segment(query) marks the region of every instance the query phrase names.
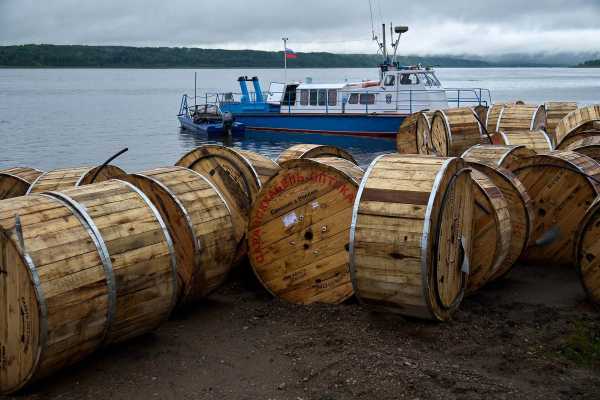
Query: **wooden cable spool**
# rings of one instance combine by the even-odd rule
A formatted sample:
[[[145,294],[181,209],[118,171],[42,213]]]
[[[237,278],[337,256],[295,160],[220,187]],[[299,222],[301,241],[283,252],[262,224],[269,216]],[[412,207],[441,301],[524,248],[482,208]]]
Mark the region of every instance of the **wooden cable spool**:
[[[552,151],[553,147],[551,140],[544,130],[537,130],[535,131],[503,131],[495,133],[492,137],[492,143],[499,145],[522,145],[536,152],[545,152]]]
[[[573,135],[567,137],[555,148],[558,150],[569,150],[569,147],[574,143],[586,138],[595,137],[600,137],[600,127],[597,129],[588,129],[580,131]]]
[[[293,159],[281,164],[281,170],[270,179],[259,194],[251,211],[248,232],[249,258],[255,274],[267,290],[274,295],[292,303],[307,304],[316,302],[327,303],[340,303],[353,295],[348,268],[348,236],[352,215],[352,207],[363,171],[348,160],[337,158]]]
[[[509,251],[505,258],[505,262],[500,264],[497,270],[489,277],[488,281],[492,281],[500,278],[507,274],[517,261],[525,249],[530,237],[531,228],[534,216],[531,200],[523,185],[516,176],[506,169],[493,164],[482,161],[468,161],[468,165],[474,169],[487,176],[500,191],[506,201],[509,213],[511,233]],[[466,158],[466,160],[474,160],[471,158]],[[475,260],[475,253],[472,258]],[[487,246],[492,246],[490,242]]]
[[[519,166],[513,171],[523,184],[532,201],[535,214],[530,243],[522,258],[525,262],[573,265],[574,245],[575,236],[586,211],[600,192],[600,184],[587,176],[600,180],[600,165],[589,157],[571,151],[554,151],[549,153],[526,158],[522,160]]]
[[[502,111],[504,107],[507,103],[495,103],[489,108],[485,119],[486,126],[487,132],[491,135],[497,131],[498,120]]]
[[[419,152],[417,145],[417,121],[421,112],[417,112],[405,117],[399,129],[396,138],[396,144],[397,152],[401,154],[418,154]]]
[[[480,144],[483,133],[481,126],[477,119],[474,111],[470,108],[452,108],[454,109],[440,110],[435,113],[432,119],[430,131],[431,145],[433,149],[433,153],[439,156],[460,156],[467,149],[477,144]]]
[[[357,165],[359,164],[349,152],[341,148],[335,146],[312,144],[297,144],[285,150],[281,153],[276,161],[279,164],[286,161],[294,159],[329,157],[336,157],[345,159]]]
[[[121,168],[113,165],[106,165],[98,172],[101,167],[78,167],[52,170],[40,175],[31,185],[27,194],[40,193],[47,191],[53,191],[67,189],[93,183],[99,183],[113,178],[117,178],[126,174]],[[96,176],[94,182],[91,181]]]
[[[23,167],[15,167],[0,170],[0,200],[21,196],[25,195],[31,185],[39,176],[44,172],[33,168]]]
[[[155,169],[129,175],[123,178],[142,190],[159,211],[172,237],[176,253],[180,292],[179,303],[187,303],[205,296],[224,282],[233,264],[236,248],[242,237],[236,236],[228,206],[218,189],[204,176],[190,169],[175,166]]]
[[[389,154],[377,157],[371,164],[361,183],[353,211],[353,218],[350,236],[350,267],[354,289],[358,298],[364,303],[408,316],[437,320],[449,320],[462,300],[468,277],[462,266],[468,264],[472,233],[473,199],[472,180],[463,159],[412,155]]]
[[[497,166],[511,171],[519,165],[521,160],[528,157],[536,155],[536,152],[522,145],[512,145],[508,146],[504,145],[475,145],[464,152],[461,157],[470,162],[482,162]]]
[[[160,217],[140,194],[123,182],[112,181],[70,190],[68,194],[54,193],[13,198],[0,202],[0,324],[0,393],[11,393],[30,383],[84,358],[102,345],[124,340],[149,331],[168,316],[173,304],[176,282],[170,239],[160,221]]]
[[[585,155],[591,158],[600,163],[600,132],[596,135],[586,137],[582,137],[572,142],[567,146],[565,150],[572,151]]]
[[[600,307],[600,242],[598,239],[600,236],[600,199],[597,199],[588,210],[581,224],[577,234],[575,259],[582,284],[588,296],[593,303]]]
[[[546,119],[546,113],[543,105],[509,104],[504,106],[500,112],[496,128],[493,132],[512,131],[534,131],[543,129]]]
[[[511,266],[506,265],[510,252],[512,230],[508,203],[505,199],[502,192],[491,179],[475,169],[472,173],[474,184],[473,232],[469,275],[466,292],[471,293],[478,290],[497,276],[503,275]]]
[[[579,132],[591,129],[595,129],[600,121],[600,105],[593,105],[586,107],[577,109],[571,112],[560,121],[556,127],[556,147],[560,148],[564,140],[570,137],[577,135]]]
[[[576,102],[546,102],[544,106],[546,111],[546,121],[545,123],[546,131],[552,140],[554,145],[556,145],[556,128],[560,121],[565,117],[571,112],[576,110],[578,106]]]
[[[435,112],[421,112],[417,118],[416,127],[416,143],[417,149],[419,154],[426,155],[433,154],[433,149],[430,135],[432,119]]]

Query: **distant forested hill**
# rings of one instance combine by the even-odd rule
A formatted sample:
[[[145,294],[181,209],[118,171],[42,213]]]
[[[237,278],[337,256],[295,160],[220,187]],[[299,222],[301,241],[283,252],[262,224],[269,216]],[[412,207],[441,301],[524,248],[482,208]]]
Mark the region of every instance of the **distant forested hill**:
[[[283,61],[283,53],[251,50],[230,50],[189,48],[102,46],[59,45],[21,45],[17,46],[0,46],[0,67],[89,67],[116,68],[242,68],[281,68]],[[288,60],[288,68],[348,68],[373,67],[381,61],[381,56],[362,54],[339,54],[318,52],[316,53],[297,53],[298,58]],[[483,61],[466,59],[458,57],[409,57],[398,57],[401,64],[421,64],[448,67],[486,67],[491,65]]]
[[[578,65],[578,67],[600,67],[600,59],[596,60],[593,60],[587,61],[583,63]]]

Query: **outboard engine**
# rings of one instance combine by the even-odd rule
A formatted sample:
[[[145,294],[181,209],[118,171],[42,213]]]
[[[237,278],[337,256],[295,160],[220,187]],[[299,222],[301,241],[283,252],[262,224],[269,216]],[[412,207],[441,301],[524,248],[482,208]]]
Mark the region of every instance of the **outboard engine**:
[[[226,132],[230,137],[232,134],[232,130],[235,119],[232,113],[230,112],[224,112],[222,115],[222,119],[223,127]]]

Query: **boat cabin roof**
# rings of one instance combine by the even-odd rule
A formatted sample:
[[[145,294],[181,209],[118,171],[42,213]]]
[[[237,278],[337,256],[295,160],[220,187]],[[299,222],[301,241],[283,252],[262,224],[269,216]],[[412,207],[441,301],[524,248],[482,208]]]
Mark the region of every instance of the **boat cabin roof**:
[[[303,83],[299,85],[298,85],[297,89],[340,89],[344,88],[350,84],[348,83],[336,83],[310,84]]]

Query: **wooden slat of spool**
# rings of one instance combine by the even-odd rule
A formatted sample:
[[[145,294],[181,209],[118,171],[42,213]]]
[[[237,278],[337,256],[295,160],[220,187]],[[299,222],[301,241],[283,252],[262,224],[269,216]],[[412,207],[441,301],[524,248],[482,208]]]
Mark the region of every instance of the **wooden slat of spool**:
[[[495,132],[510,131],[534,131],[543,128],[546,120],[546,113],[543,105],[510,104],[504,106],[500,112]]]
[[[498,279],[507,274],[520,257],[529,241],[534,215],[531,200],[524,187],[517,177],[508,170],[493,164],[483,162],[469,161],[468,165],[478,171],[486,175],[501,192],[507,204],[509,214],[511,230],[509,251],[504,263],[500,264],[498,270],[488,279],[491,281]]]
[[[340,303],[353,295],[348,268],[348,237],[354,200],[363,171],[348,160],[338,158],[294,159],[283,163],[280,171],[267,183],[259,194],[250,214],[248,237],[250,262],[257,277],[272,294],[292,303],[307,304],[316,302],[329,303]]]
[[[587,209],[592,203],[600,191],[600,185],[592,179],[587,178],[586,174],[600,180],[600,165],[592,159],[578,153],[567,151],[554,151],[547,154],[539,155],[523,159],[514,172],[523,184],[532,200],[535,215],[530,243],[522,258],[526,262],[570,265],[574,264],[574,245],[575,235]]]
[[[401,154],[418,154],[419,151],[417,145],[417,121],[421,112],[416,112],[406,117],[399,128],[396,138],[396,144],[397,152]]]
[[[582,284],[591,301],[600,307],[600,239],[600,206],[600,199],[597,199],[588,210],[582,222],[577,234],[575,259]]]
[[[347,151],[341,148],[335,146],[312,144],[297,144],[283,151],[279,156],[276,161],[279,164],[286,161],[294,159],[307,158],[336,157],[345,159],[357,165],[358,164],[352,155]]]
[[[434,320],[448,320],[461,302],[468,277],[462,270],[464,254],[469,254],[473,212],[472,180],[462,159],[391,154],[378,157],[373,161],[363,179],[355,204],[350,238],[351,246],[351,270],[354,288],[357,295],[364,303],[405,315]]]
[[[522,145],[477,145],[471,147],[463,153],[462,158],[470,162],[484,162],[512,171],[518,166],[519,166],[522,159],[536,155],[536,152]]]
[[[492,137],[492,143],[499,145],[522,145],[538,153],[551,151],[553,148],[551,140],[545,132],[541,130],[537,130],[535,131],[503,131],[495,133]]]
[[[507,103],[494,103],[488,110],[486,117],[486,128],[489,134],[491,135],[497,131],[497,127],[500,114]]]
[[[29,190],[28,194],[67,189],[92,183],[98,183],[125,175],[125,172],[119,167],[112,165],[106,165],[97,175],[94,182],[91,182],[99,167],[78,167],[52,170],[40,175],[32,184]]]
[[[546,102],[544,106],[546,111],[546,124],[545,122],[546,131],[553,142],[554,145],[556,145],[556,128],[560,121],[570,113],[578,108],[577,102]]]
[[[45,194],[59,199],[80,212],[94,229],[103,242],[114,272],[116,291],[116,313],[105,341],[106,344],[123,341],[154,329],[168,317],[177,299],[177,270],[175,253],[172,241],[162,217],[146,196],[138,189],[130,183],[118,180],[110,180],[98,184],[82,186],[58,192],[49,192]]]
[[[594,105],[577,109],[571,112],[559,122],[556,128],[556,147],[559,148],[565,139],[576,134],[581,131],[593,128],[596,122],[600,122],[600,105]]]
[[[510,252],[512,230],[508,205],[501,190],[497,187],[491,179],[481,172],[474,170],[472,176],[474,183],[474,222],[472,236],[472,246],[470,270],[466,292],[471,293],[478,290],[497,276],[503,275],[511,267],[506,265]]]
[[[15,167],[13,168],[8,168],[0,170],[0,200],[25,195],[31,184],[44,172],[33,168],[23,167]]]
[[[155,169],[129,175],[123,178],[141,189],[157,208],[166,224],[172,237],[177,257],[177,264],[180,291],[179,303],[187,303],[205,296],[224,282],[231,267],[241,236],[236,237],[229,209],[222,196],[213,184],[204,176],[190,169],[175,166]]]
[[[599,129],[592,129],[579,131],[575,134],[569,136],[564,139],[556,149],[559,150],[568,150],[571,145],[575,142],[591,137],[600,136],[600,126]]]
[[[598,162],[600,162],[600,132],[598,132],[598,135],[589,136],[580,138],[572,142],[567,146],[565,150],[572,151],[585,155],[593,159]]]
[[[40,195],[33,195],[0,201],[0,294],[0,394],[12,393],[29,383],[51,374],[58,369],[76,362],[93,352],[103,342],[114,311],[114,293],[111,289],[107,267],[107,262],[95,237],[83,220],[71,209],[55,199]],[[22,237],[15,227],[17,214],[20,221]]]
[[[433,154],[433,150],[430,133],[432,119],[435,112],[421,112],[417,118],[416,127],[416,135],[417,149],[419,154],[426,155]]]
[[[481,142],[482,130],[480,125],[475,116],[474,111],[470,108],[453,108],[455,109],[441,110],[436,112],[432,119],[430,132],[431,142],[433,149],[433,153],[439,156],[459,156],[467,149]]]

